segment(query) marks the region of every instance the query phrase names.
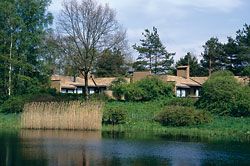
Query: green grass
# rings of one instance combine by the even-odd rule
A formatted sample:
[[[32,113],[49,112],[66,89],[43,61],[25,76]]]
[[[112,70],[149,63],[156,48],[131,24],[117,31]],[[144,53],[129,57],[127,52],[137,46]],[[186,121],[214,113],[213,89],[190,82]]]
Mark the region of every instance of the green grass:
[[[250,141],[250,117],[246,118],[222,117],[215,116],[213,121],[210,123],[196,126],[182,127],[169,127],[163,126],[152,119],[159,112],[160,112],[163,106],[163,101],[143,102],[107,102],[105,106],[107,110],[107,108],[118,107],[126,111],[127,115],[126,123],[114,126],[110,125],[103,125],[102,131],[110,131],[133,132],[138,133],[142,131],[149,132],[156,134],[162,134],[174,136],[185,136],[193,138],[201,138],[215,140],[221,140]],[[16,131],[20,129],[20,115],[16,114],[0,114],[0,131]]]
[[[130,102],[110,102],[106,104],[106,108],[118,107],[122,109],[127,112],[127,119],[125,124],[115,125],[116,126],[108,125],[103,125],[102,131],[129,131],[133,132],[146,131],[152,131],[150,132],[176,136],[183,136],[204,138],[208,139],[229,140],[246,141],[250,141],[250,118],[245,118],[223,117],[217,117],[216,115],[211,123],[201,125],[184,127],[169,127],[163,126],[152,119],[159,112],[160,112],[163,106],[162,102],[153,101],[155,102],[146,102],[142,103]]]
[[[20,115],[18,114],[6,114],[0,113],[0,132],[5,131],[15,131],[20,129]]]

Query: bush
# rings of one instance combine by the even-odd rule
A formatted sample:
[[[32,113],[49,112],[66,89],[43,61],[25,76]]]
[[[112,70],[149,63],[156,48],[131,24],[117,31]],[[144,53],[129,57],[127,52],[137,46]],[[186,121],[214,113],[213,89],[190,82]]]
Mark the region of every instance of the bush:
[[[122,109],[118,108],[110,108],[105,110],[104,109],[103,119],[104,120],[102,120],[104,124],[111,124],[113,125],[125,123],[126,117],[127,115]]]
[[[124,96],[126,86],[127,82],[123,77],[120,77],[118,78],[113,81],[112,82],[110,87],[112,91],[112,94],[116,99],[121,100]]]
[[[122,86],[120,90],[123,94],[125,98],[125,100],[130,101],[148,101],[156,99],[163,97],[172,97],[173,95],[173,85],[169,83],[164,83],[163,81],[156,77],[149,77],[145,78],[136,82]]]
[[[27,102],[27,98],[23,96],[13,96],[11,97],[4,102],[1,106],[1,111],[5,113],[17,113],[22,112],[24,104]]]
[[[64,102],[78,100],[83,100],[84,98],[83,96],[76,94],[67,94],[55,93],[53,89],[47,89],[49,90],[44,90],[39,92],[36,94],[26,94],[18,96],[11,96],[6,100],[3,103],[0,107],[1,112],[6,113],[18,113],[23,111],[23,107],[25,103],[32,102]]]
[[[201,96],[196,104],[197,108],[207,109],[205,110],[210,111],[219,115],[242,116],[249,116],[250,114],[250,104],[249,97],[250,99],[249,87],[244,87],[237,82],[237,81],[230,72],[223,72],[219,71],[221,72],[216,72],[204,83],[202,87]]]
[[[167,107],[154,118],[154,120],[160,123],[165,126],[184,126],[197,125],[205,123],[211,122],[212,118],[211,114],[208,112],[203,111],[199,110],[195,110],[194,108],[188,107],[174,106],[176,107],[171,106],[173,107]]]

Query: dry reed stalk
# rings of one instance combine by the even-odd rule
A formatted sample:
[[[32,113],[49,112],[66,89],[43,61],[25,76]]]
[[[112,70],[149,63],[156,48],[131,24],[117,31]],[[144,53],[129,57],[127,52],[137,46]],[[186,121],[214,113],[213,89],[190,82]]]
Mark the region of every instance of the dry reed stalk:
[[[35,129],[57,129],[80,130],[97,130],[101,129],[103,103],[97,102],[88,102],[82,103],[79,101],[75,101],[71,102],[37,102],[26,104],[24,107],[24,111],[21,116],[21,124],[22,128]]]

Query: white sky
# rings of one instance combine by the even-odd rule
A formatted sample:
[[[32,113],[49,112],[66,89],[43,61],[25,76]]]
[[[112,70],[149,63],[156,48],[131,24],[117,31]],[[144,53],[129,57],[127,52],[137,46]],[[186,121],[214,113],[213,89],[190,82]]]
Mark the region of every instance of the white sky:
[[[250,24],[250,1],[246,0],[96,0],[104,4],[108,3],[110,7],[116,10],[117,14],[117,19],[127,31],[128,38],[130,47],[131,46],[139,41],[142,37],[141,33],[147,28],[152,30],[153,25],[157,28],[161,39],[169,52],[176,52],[175,60],[177,60],[185,55],[189,51],[194,53],[199,58],[200,53],[203,51],[202,46],[210,37],[218,37],[220,41],[225,42],[228,36],[234,36],[236,31],[243,28],[244,23]],[[52,0],[52,3],[49,9],[56,18],[61,8],[61,4],[63,0]],[[137,57],[137,53],[133,52],[135,58]]]

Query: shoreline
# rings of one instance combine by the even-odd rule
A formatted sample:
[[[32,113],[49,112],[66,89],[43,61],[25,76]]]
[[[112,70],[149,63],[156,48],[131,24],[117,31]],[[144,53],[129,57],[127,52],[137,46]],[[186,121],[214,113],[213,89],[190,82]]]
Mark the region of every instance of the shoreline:
[[[154,122],[140,122],[132,124],[121,124],[113,126],[111,125],[103,125],[100,131],[108,133],[137,133],[135,134],[143,133],[147,133],[165,136],[176,137],[178,138],[185,137],[192,139],[202,140],[202,139],[214,141],[229,141],[250,142],[250,131],[245,130],[250,126],[250,118],[216,117],[213,122],[209,124],[205,124],[197,126],[181,127],[170,127],[162,126]],[[20,121],[20,115],[16,114],[8,115],[0,114],[0,132],[3,133],[19,132],[21,130]],[[238,126],[233,128],[234,124],[238,124]]]

